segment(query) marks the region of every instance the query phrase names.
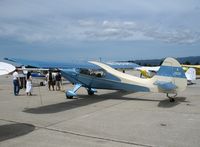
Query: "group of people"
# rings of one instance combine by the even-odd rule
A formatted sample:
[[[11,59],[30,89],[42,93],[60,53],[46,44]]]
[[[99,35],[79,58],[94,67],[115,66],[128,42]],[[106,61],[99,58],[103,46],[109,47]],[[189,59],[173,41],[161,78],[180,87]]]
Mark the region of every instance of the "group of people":
[[[53,71],[48,71],[50,72],[46,75],[46,79],[48,86],[49,90],[51,90],[51,86],[54,91],[54,86],[56,86],[56,90],[59,91],[61,90],[61,81],[62,83],[61,78],[62,80],[61,73],[58,71],[56,74],[56,75],[51,72]],[[13,73],[13,80],[14,90],[14,94],[15,96],[19,95],[20,88],[21,84],[19,75],[18,70],[17,68]],[[26,94],[30,96],[32,95],[32,79],[31,72],[27,72],[26,79]]]
[[[59,91],[61,90],[61,84],[62,80],[61,73],[59,71],[55,74],[51,72],[53,71],[49,71],[49,72],[46,76],[46,78],[48,85],[49,90],[51,91],[51,86],[54,92],[55,89],[54,88],[56,85],[56,90]]]
[[[19,75],[18,70],[19,69],[16,69],[13,74],[13,80],[14,90],[14,94],[15,96],[19,95],[20,88],[21,84]],[[26,94],[28,95],[32,95],[31,90],[32,92],[32,81],[31,72],[28,72],[26,78]]]

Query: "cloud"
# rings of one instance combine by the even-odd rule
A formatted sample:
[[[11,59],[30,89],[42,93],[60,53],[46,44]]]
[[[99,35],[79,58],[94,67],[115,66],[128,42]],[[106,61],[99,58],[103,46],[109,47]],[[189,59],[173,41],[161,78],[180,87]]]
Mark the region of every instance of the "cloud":
[[[40,42],[63,41],[71,40],[90,41],[104,41],[108,40],[115,41],[119,41],[124,40],[124,41],[147,40],[159,40],[164,42],[175,43],[194,43],[200,41],[200,32],[194,32],[188,29],[173,29],[159,28],[151,26],[147,24],[143,24],[132,21],[124,21],[120,20],[114,21],[105,20],[103,21],[87,20],[69,21],[58,20],[54,21],[51,21],[43,23],[34,24],[27,22],[17,22],[17,21],[10,23],[8,22],[0,23],[0,37],[15,38],[16,40],[28,42]]]
[[[126,0],[122,2],[117,2],[114,0],[109,1],[105,0],[100,1],[96,0],[86,0],[83,2],[78,0],[70,1],[60,0],[56,1],[43,0],[45,1],[34,0],[36,1],[22,0],[14,1],[8,0],[0,1],[0,38],[12,38],[19,41],[31,43],[32,42],[65,42],[69,40],[90,41],[105,41],[109,40],[114,41],[156,40],[171,43],[195,43],[200,41],[200,31],[197,30],[200,26],[200,20],[198,20],[200,3],[194,0],[189,1],[185,0],[179,0],[175,1],[171,0],[167,1],[153,0],[150,2],[143,0],[139,1],[135,0]]]
[[[169,29],[164,28],[164,29],[158,28],[160,29],[149,30],[146,32],[145,33],[146,36],[150,36],[156,40],[160,40],[164,42],[172,43],[187,44],[196,43],[200,41],[200,32],[191,30],[185,28]]]

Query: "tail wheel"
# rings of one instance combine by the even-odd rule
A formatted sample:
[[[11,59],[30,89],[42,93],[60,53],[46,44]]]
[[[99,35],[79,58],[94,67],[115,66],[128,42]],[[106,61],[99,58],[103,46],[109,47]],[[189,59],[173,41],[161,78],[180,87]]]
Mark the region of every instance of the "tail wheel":
[[[174,99],[177,95],[178,94],[173,94],[171,97],[168,92],[167,95],[167,96],[170,100],[170,102],[175,102],[175,99]]]
[[[175,102],[175,99],[174,98],[170,98],[170,102]]]

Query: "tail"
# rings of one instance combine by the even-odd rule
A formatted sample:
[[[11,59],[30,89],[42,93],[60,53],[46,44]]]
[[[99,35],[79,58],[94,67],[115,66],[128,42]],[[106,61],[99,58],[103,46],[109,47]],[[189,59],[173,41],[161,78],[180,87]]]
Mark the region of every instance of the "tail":
[[[159,92],[170,93],[176,93],[185,90],[185,89],[187,85],[187,80],[184,72],[179,62],[173,58],[166,58],[160,67],[160,68],[156,74],[153,78],[155,80],[154,84],[158,86],[158,90]]]

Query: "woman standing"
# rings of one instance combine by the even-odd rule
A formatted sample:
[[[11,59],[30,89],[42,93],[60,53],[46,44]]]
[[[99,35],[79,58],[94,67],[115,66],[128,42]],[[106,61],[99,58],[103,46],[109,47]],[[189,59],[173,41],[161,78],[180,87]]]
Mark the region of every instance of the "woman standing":
[[[26,94],[31,96],[32,94],[31,95],[32,87],[32,81],[31,72],[28,72],[27,75],[26,89]]]

